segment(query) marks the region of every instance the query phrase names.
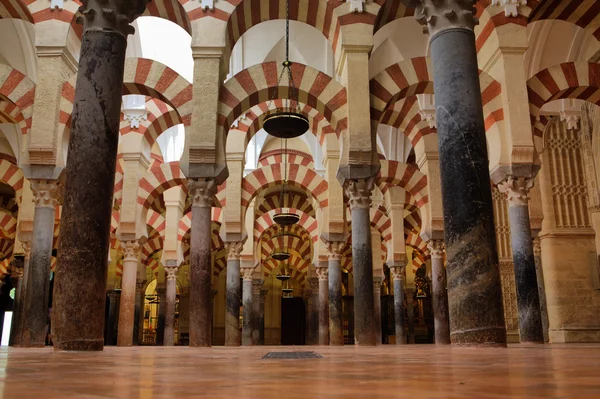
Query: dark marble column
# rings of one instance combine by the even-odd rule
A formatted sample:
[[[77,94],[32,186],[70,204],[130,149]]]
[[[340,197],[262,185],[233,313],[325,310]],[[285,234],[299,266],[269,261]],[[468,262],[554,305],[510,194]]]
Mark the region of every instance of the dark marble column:
[[[496,244],[488,159],[476,49],[473,28],[476,23],[473,13],[475,0],[420,0],[416,7],[415,16],[430,34],[430,48],[433,71],[437,129],[439,148],[445,239],[447,253],[448,293],[452,343],[459,345],[506,346],[506,337],[498,257]]]
[[[349,200],[352,218],[352,252],[354,279],[354,328],[355,344],[362,346],[371,346],[376,345],[376,339],[374,319],[373,284],[373,271],[371,241],[370,216],[371,193],[373,189],[374,179],[363,179],[359,180],[346,180],[345,189]]]
[[[139,259],[141,248],[139,241],[127,241],[122,243],[124,252],[123,263],[123,273],[121,283],[121,292],[119,310],[118,335],[117,346],[132,346],[133,342],[135,318],[135,306],[137,294],[137,274]]]
[[[342,290],[341,254],[346,242],[334,242],[324,241],[326,245],[329,254],[328,267],[328,291],[329,307],[329,344],[337,346],[344,344],[343,325]]]
[[[27,295],[25,299],[23,314],[25,323],[20,343],[20,347],[44,347],[49,325],[49,314],[48,310],[50,281],[50,269],[54,234],[55,210],[58,205],[59,189],[57,181],[36,180],[31,182],[31,186],[35,199],[35,209],[27,285]]]
[[[138,278],[136,281],[136,292],[135,303],[134,320],[134,324],[133,345],[140,345],[143,341],[143,310],[145,299],[145,286],[146,281]],[[146,266],[140,265],[144,268]],[[141,266],[138,264],[138,268]]]
[[[242,307],[243,311],[242,318],[243,322],[242,327],[242,333],[241,342],[242,346],[253,346],[252,338],[253,316],[253,277],[254,267],[245,267],[240,269],[243,278],[242,295]]]
[[[312,345],[318,345],[319,341],[319,281],[317,277],[312,277],[308,279],[308,283],[310,287],[310,294],[308,310],[307,337],[307,344]]]
[[[319,332],[318,334],[319,338],[318,342],[320,346],[329,345],[329,295],[328,272],[328,266],[319,266],[315,268],[318,277],[319,285],[319,303],[318,307],[319,321]]]
[[[225,338],[225,346],[240,346],[241,340],[239,325],[239,314],[241,302],[241,293],[240,254],[243,247],[243,242],[225,243],[228,259],[227,263],[226,294]]]
[[[175,317],[177,293],[176,294],[177,286],[177,274],[179,267],[177,261],[169,261],[168,259],[165,266],[166,280],[165,310],[163,346],[174,346],[175,338]]]
[[[57,261],[58,268],[54,285],[53,308],[53,339],[55,350],[102,350],[105,312],[106,279],[110,229],[122,96],[122,88],[127,37],[134,29],[128,24],[145,11],[146,1],[142,0],[89,0],[80,9],[83,16],[83,31],[75,93],[67,161],[66,176]]]
[[[259,338],[258,345],[265,345],[265,324],[264,320],[265,308],[265,300],[268,293],[268,289],[262,289],[260,292],[260,299],[258,319]]]
[[[529,199],[528,194],[534,183],[534,179],[510,176],[498,185],[500,191],[507,194],[509,205],[509,210],[511,237],[511,243],[515,275],[520,339],[520,343],[543,343],[544,339],[538,287],[538,281],[534,256],[528,203]]]
[[[30,256],[30,246],[29,242],[21,242],[24,250],[23,269],[23,277],[21,283],[21,292],[19,298],[20,305],[18,309],[17,318],[15,324],[16,329],[14,332],[14,337],[11,344],[12,345],[19,348],[25,327],[25,322],[24,309],[27,296]]]
[[[405,302],[404,297],[404,283],[405,265],[399,262],[397,263],[388,263],[390,270],[390,275],[393,281],[394,297],[394,307],[395,327],[396,345],[402,345],[406,344],[405,324],[404,307]]]
[[[189,194],[192,200],[192,214],[190,238],[190,292],[189,315],[189,334],[191,347],[212,347],[212,293],[211,280],[212,276],[211,259],[211,248],[212,238],[211,223],[213,198],[216,193],[216,184],[214,180],[190,180],[188,184],[189,188]]]
[[[260,338],[260,297],[262,288],[264,281],[261,279],[253,279],[252,292],[252,345],[258,345]]]
[[[24,256],[14,256],[11,267],[11,274],[15,287],[15,293],[13,305],[13,312],[9,343],[13,347],[15,344],[15,336],[18,331],[19,318],[18,320],[21,304],[22,290],[24,275]]]
[[[376,340],[376,344],[379,345],[383,344],[382,337],[382,331],[381,308],[381,288],[384,278],[383,276],[379,275],[375,275],[373,278],[373,286],[374,314],[374,321]]]
[[[432,275],[432,302],[434,317],[434,331],[436,344],[450,344],[449,316],[448,309],[447,284],[446,273],[444,266],[444,255],[445,249],[443,240],[433,240],[428,242],[428,247],[431,255]]]
[[[545,285],[543,275],[543,271],[541,259],[541,246],[540,239],[536,237],[533,240],[533,250],[534,254],[538,287],[540,307],[542,321],[542,325],[544,340],[544,342],[549,342],[549,334],[548,336],[549,323],[547,309],[547,304],[545,292]]]
[[[406,289],[406,298],[405,296],[407,312],[408,340],[408,344],[415,344],[415,331],[414,308],[414,298],[415,290],[414,286]]]
[[[120,294],[116,291],[108,291],[109,303],[109,308],[108,321],[107,325],[105,329],[106,339],[106,345],[116,345],[115,333],[117,322],[116,316],[117,314],[117,305]]]
[[[158,298],[157,320],[156,337],[156,346],[162,346],[164,342],[165,323],[166,313],[166,281],[158,284],[156,290]]]

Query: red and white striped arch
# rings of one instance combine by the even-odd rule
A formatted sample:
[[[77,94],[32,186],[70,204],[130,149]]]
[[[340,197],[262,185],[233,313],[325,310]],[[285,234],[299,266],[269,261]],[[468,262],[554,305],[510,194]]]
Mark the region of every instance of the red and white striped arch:
[[[261,237],[260,241],[260,257],[261,261],[268,259],[275,250],[284,249],[292,255],[292,257],[300,257],[309,261],[312,259],[312,254],[313,248],[312,241],[299,236],[290,234],[288,235],[282,235],[274,236],[266,240]]]
[[[4,106],[4,108],[11,117],[18,123],[22,133],[26,134],[31,126],[31,120],[33,112],[33,106],[35,90],[35,84],[22,73],[6,65],[0,64],[0,98],[5,97],[13,104]]]
[[[27,22],[34,23],[34,20],[29,9],[27,8],[26,1],[16,0],[0,0],[0,19],[19,19]]]
[[[150,169],[146,175],[140,179],[138,190],[138,204],[147,209],[151,209],[156,200],[167,190],[180,185],[187,193],[187,179],[179,167],[179,162],[163,163],[157,168]]]
[[[584,62],[570,62],[552,66],[541,71],[527,81],[531,120],[533,127],[534,141],[539,152],[542,148],[543,122],[538,121],[541,109],[546,103],[560,99],[579,99],[600,105],[600,64]]]
[[[146,10],[142,16],[152,16],[162,18],[170,21],[181,27],[183,29],[190,35],[192,35],[192,26],[186,10],[183,5],[189,1],[187,0],[152,0],[147,6]]]
[[[247,208],[254,197],[261,191],[267,188],[273,188],[278,186],[283,183],[283,172],[281,164],[274,164],[255,170],[243,178],[242,183],[242,197],[241,201],[242,207],[242,215],[245,215]],[[304,190],[314,198],[318,203],[320,207],[324,207],[328,206],[328,200],[327,196],[328,184],[322,177],[313,170],[297,164],[292,164],[288,166],[288,177],[287,184],[291,186],[298,187]]]
[[[281,231],[281,227],[273,222],[272,218],[275,213],[280,210],[276,209],[257,217],[254,224],[254,241],[258,242],[262,235],[269,229],[273,229],[275,234]],[[318,242],[318,223],[315,218],[304,212],[294,209],[290,210],[300,216],[299,222],[294,226],[298,226],[309,234],[308,239],[314,243]],[[299,227],[292,227],[290,231],[294,231]]]
[[[227,81],[221,88],[219,97],[218,120],[222,128],[226,133],[237,118],[258,104],[264,103],[274,98],[288,98],[289,94],[287,78],[283,78],[278,87],[278,80],[282,66],[274,61],[253,66],[240,72]],[[303,103],[315,109],[325,117],[335,131],[342,132],[347,126],[347,98],[345,88],[338,82],[322,72],[302,64],[295,63],[291,67],[294,81],[298,90],[298,100]]]
[[[259,159],[258,163],[259,167],[267,166],[275,163],[279,164],[284,163],[284,155],[287,155],[286,163],[291,164],[298,164],[304,166],[308,168],[314,168],[314,165],[312,156],[304,152],[296,150],[288,149],[286,153],[279,150],[275,150],[264,153],[262,153]]]
[[[152,149],[158,137],[169,128],[183,123],[179,113],[166,103],[157,98],[147,98],[146,105],[147,115],[147,119],[141,122],[138,128],[132,128],[129,121],[124,120],[123,115],[121,117],[120,131],[122,135],[129,134],[139,134],[143,135],[144,140]]]
[[[0,277],[2,277],[11,273],[9,269],[10,269],[11,264],[11,260],[10,258],[6,258],[1,261],[0,262]]]
[[[300,285],[304,285],[306,281],[308,271],[311,263],[304,259],[297,257],[289,259],[288,265],[289,271],[291,278],[296,280]],[[272,273],[279,270],[281,266],[280,262],[270,258],[263,263],[263,272],[265,277],[268,277]]]
[[[314,218],[316,215],[312,203],[307,197],[307,196],[294,191],[286,191],[283,200],[283,204],[281,204],[280,193],[276,192],[271,193],[264,198],[258,206],[255,212],[255,216],[259,217],[268,212],[281,209],[283,205],[296,211],[305,213]]]
[[[11,187],[15,190],[15,197],[19,203],[22,194],[22,190],[24,182],[24,176],[22,170],[9,161],[5,159],[0,159],[0,182],[4,183]]]
[[[8,210],[4,209],[0,209],[0,238],[9,239],[14,239],[16,231],[17,220]]]
[[[576,25],[582,28],[591,34],[598,40],[600,40],[600,3],[595,0],[536,0],[527,2],[532,3],[535,7],[529,16],[528,21],[530,23],[543,20],[562,20]]]
[[[376,178],[376,183],[381,190],[385,194],[390,186],[396,186],[403,187],[412,198],[406,198],[406,203],[415,201],[419,208],[428,202],[427,188],[427,176],[418,170],[415,166],[395,161],[381,160],[381,168]]]

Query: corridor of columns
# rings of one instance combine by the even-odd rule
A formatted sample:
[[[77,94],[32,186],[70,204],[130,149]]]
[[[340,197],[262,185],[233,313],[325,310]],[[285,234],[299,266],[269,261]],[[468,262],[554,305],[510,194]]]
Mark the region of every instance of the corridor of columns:
[[[52,346],[57,350],[101,350],[106,346],[209,346],[305,345],[358,346],[427,344],[505,347],[509,344],[563,344],[600,342],[600,173],[600,77],[599,8],[594,0],[442,0],[399,1],[253,0],[226,1],[126,0],[0,0],[0,79],[0,251],[2,344],[23,348]],[[284,138],[267,125],[284,109],[305,123],[297,135]]]

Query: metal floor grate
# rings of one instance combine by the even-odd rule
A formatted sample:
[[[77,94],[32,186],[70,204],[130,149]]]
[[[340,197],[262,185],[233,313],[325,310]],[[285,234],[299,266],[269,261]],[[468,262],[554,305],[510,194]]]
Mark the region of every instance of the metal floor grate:
[[[299,352],[270,352],[265,355],[262,359],[313,359],[322,358],[322,356],[315,352],[303,351]]]

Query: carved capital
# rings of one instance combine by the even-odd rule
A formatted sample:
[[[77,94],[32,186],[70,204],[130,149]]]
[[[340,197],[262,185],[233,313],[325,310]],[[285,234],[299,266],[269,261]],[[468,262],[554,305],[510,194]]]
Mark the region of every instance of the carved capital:
[[[29,241],[21,241],[21,243],[23,250],[23,254],[25,259],[29,259],[30,258],[31,250],[31,245]]]
[[[537,238],[533,238],[533,249],[534,257],[541,257],[542,250],[541,249],[541,243],[540,239],[536,237]]]
[[[124,37],[135,32],[134,28],[130,24],[138,17],[144,13],[148,0],[84,0],[83,5],[79,9],[79,13],[83,15],[77,18],[77,22],[84,25],[84,33],[88,31],[107,32],[115,32],[120,34]]]
[[[430,240],[427,244],[428,249],[433,260],[434,259],[443,259],[445,250],[445,245],[443,240]]]
[[[140,280],[142,281],[136,281],[136,290],[138,293],[142,293],[145,291],[145,287],[146,281],[144,280]]]
[[[328,279],[328,267],[316,267],[315,269],[318,277],[318,280],[325,281],[329,280]]]
[[[31,180],[31,189],[34,196],[35,208],[55,208],[59,203],[60,191],[60,187],[58,181],[54,180]]]
[[[264,285],[264,280],[256,279],[254,279],[253,282],[253,295],[259,296],[261,294],[263,283]]]
[[[519,13],[519,6],[527,6],[527,0],[493,0],[493,4],[504,8],[506,18],[507,17],[518,17]]]
[[[190,180],[188,183],[189,195],[191,198],[193,207],[206,207],[211,208],[213,204],[213,198],[217,191],[217,186],[215,180]]]
[[[124,256],[123,261],[131,260],[137,260],[141,251],[142,246],[138,240],[129,241],[121,242],[122,248],[123,248]]]
[[[473,31],[475,26],[478,25],[478,18],[475,17],[476,11],[474,7],[476,0],[417,0],[417,4],[415,8],[415,18],[423,27],[424,33],[428,33],[432,37],[446,30],[459,28]]]
[[[389,266],[391,276],[393,280],[397,281],[401,281],[404,279],[405,271],[406,266],[403,264],[394,264]]]
[[[227,242],[225,243],[225,247],[227,254],[227,259],[230,260],[239,260],[241,256],[241,252],[244,244],[243,241],[239,241],[235,242]]]
[[[179,268],[178,266],[165,266],[164,269],[165,269],[166,277],[167,280],[175,280],[177,279],[177,275]]]
[[[504,181],[498,184],[499,191],[507,194],[509,206],[524,206],[528,204],[529,198],[528,194],[534,183],[534,179],[520,177],[508,176]]]
[[[318,293],[319,282],[318,284],[319,279],[314,277],[308,279],[308,282],[313,291],[313,293]]]
[[[323,238],[322,239],[322,240],[325,245],[328,252],[328,256],[330,260],[341,260],[343,250],[345,246],[345,242],[335,241],[329,241]]]
[[[254,269],[254,267],[241,267],[240,270],[242,277],[244,281],[253,281]]]
[[[351,180],[347,180],[344,188],[349,199],[349,205],[351,210],[358,209],[369,209],[371,204],[371,193],[374,187],[374,178],[369,178],[367,179]]]

